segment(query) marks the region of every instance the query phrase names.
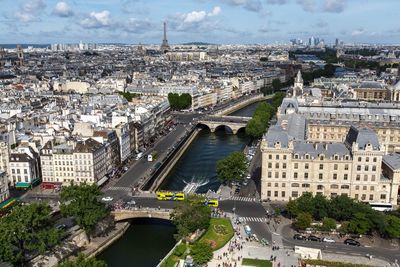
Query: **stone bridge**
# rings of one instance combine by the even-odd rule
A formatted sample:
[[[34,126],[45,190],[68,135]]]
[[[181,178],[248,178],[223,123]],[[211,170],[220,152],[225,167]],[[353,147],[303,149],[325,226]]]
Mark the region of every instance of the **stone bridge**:
[[[208,116],[204,118],[203,118],[198,121],[198,125],[203,125],[207,126],[210,130],[212,133],[216,130],[221,127],[226,127],[232,130],[233,134],[235,134],[241,129],[246,127],[247,123],[251,118],[247,117],[229,116]]]
[[[127,210],[123,209],[119,210],[115,210],[110,213],[114,216],[114,219],[116,222],[126,220],[137,218],[154,218],[168,220],[170,219],[170,212],[173,210],[159,209],[138,209],[134,210],[126,209]]]

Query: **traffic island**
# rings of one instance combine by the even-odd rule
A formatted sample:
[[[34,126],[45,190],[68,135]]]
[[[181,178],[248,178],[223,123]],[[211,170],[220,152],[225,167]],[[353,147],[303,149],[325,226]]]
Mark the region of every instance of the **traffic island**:
[[[253,259],[247,258],[243,258],[242,263],[243,266],[260,267],[271,267],[273,266],[272,262],[267,260]]]

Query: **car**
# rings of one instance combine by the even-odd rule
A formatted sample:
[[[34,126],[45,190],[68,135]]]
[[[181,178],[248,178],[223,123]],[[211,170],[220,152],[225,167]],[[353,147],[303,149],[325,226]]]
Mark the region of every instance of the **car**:
[[[312,241],[321,242],[321,238],[320,238],[316,236],[310,235],[308,238],[309,241]]]
[[[304,236],[300,234],[295,234],[293,237],[293,239],[300,240],[306,240],[307,239],[306,236]]]
[[[344,244],[349,245],[357,246],[361,246],[360,242],[357,241],[353,239],[348,238],[348,240],[347,238],[344,242]]]
[[[321,240],[324,242],[331,243],[335,243],[335,240],[329,237],[325,237]]]
[[[251,175],[249,175],[251,174],[247,175],[246,179],[247,177],[247,179],[251,179]]]
[[[129,205],[136,205],[136,204],[135,200],[130,200],[130,201],[126,203]]]
[[[64,224],[59,224],[55,226],[55,228],[60,230],[64,230],[68,227]]]
[[[104,197],[100,200],[107,202],[111,201],[114,199],[112,197],[108,196]]]

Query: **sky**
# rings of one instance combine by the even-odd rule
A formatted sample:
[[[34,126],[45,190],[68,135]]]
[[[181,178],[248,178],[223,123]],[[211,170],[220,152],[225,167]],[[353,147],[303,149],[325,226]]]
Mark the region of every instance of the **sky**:
[[[337,37],[347,43],[373,43],[400,44],[400,25],[399,20],[400,0],[66,0],[62,1],[52,0],[0,0],[0,43],[76,43],[80,41],[87,43],[159,44],[162,40],[163,21],[167,22],[169,44],[176,44],[190,42],[204,42],[220,44],[288,43],[291,38],[299,38],[306,41],[310,36],[318,37],[332,44]]]

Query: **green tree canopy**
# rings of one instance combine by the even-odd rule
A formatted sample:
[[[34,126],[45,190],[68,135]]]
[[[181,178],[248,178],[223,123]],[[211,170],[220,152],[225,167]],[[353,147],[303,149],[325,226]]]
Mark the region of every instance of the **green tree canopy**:
[[[169,93],[168,95],[168,99],[171,109],[176,110],[180,110],[190,108],[192,104],[192,98],[190,94],[186,93],[184,93],[180,95],[176,93]]]
[[[245,130],[247,135],[248,135],[254,139],[260,139],[263,135],[266,129],[266,128],[261,119],[257,117],[249,120],[248,122]]]
[[[306,230],[304,229],[309,228],[312,222],[312,217],[310,213],[302,212],[297,216],[295,223],[294,224],[295,228],[301,230]]]
[[[325,231],[329,231],[337,229],[336,228],[336,221],[334,219],[330,218],[324,218],[322,222],[323,223],[321,229],[321,230]]]
[[[194,232],[198,229],[207,229],[210,223],[211,213],[211,209],[203,203],[204,199],[202,197],[194,195],[189,195],[186,199],[178,204],[170,215],[171,220],[177,228],[177,233],[175,236],[176,240],[179,240],[183,238],[186,238],[189,234]]]
[[[244,175],[247,170],[247,160],[243,152],[235,151],[230,154],[224,158],[218,161],[216,166],[216,170],[218,177],[221,182],[229,182],[238,181],[242,180]]]
[[[349,223],[347,227],[348,232],[358,234],[362,234],[362,235],[366,234],[370,231],[371,227],[369,222],[364,213],[357,212]]]
[[[393,238],[400,238],[400,218],[393,215],[387,215],[384,219],[385,228],[385,232],[388,237]]]
[[[213,254],[211,246],[205,242],[195,242],[191,249],[191,254],[196,264],[201,265],[202,265],[208,262],[212,259]]]
[[[74,260],[68,260],[56,266],[59,267],[107,267],[107,265],[104,261],[98,260],[95,258],[84,258],[86,257],[82,254],[79,254],[78,258]]]
[[[63,231],[56,229],[51,219],[51,208],[46,204],[41,202],[37,202],[28,205],[18,206],[7,216],[0,220],[0,262],[9,262],[14,264],[17,266],[24,266],[27,258],[34,256],[38,253],[42,254],[59,243]]]
[[[60,208],[62,216],[73,216],[79,226],[85,230],[88,235],[93,231],[95,226],[99,220],[105,217],[108,213],[104,203],[99,202],[99,198],[102,194],[99,188],[95,185],[82,184],[80,185],[72,185],[67,187],[63,187],[60,196],[60,200],[61,204]]]

